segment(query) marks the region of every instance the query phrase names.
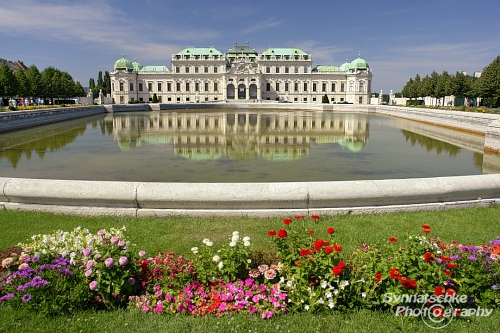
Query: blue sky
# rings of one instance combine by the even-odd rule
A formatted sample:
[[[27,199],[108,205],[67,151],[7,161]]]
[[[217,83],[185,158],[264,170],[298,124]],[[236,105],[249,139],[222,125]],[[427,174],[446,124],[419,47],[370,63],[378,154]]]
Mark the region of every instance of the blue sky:
[[[89,77],[97,78],[98,71],[111,70],[114,63],[123,53],[131,62],[135,59],[144,65],[170,65],[171,56],[188,46],[213,46],[224,53],[236,43],[243,45],[247,43],[259,53],[270,47],[297,47],[312,55],[313,65],[341,65],[348,58],[350,62],[359,55],[369,63],[374,73],[372,88],[373,92],[400,91],[406,82],[417,73],[424,76],[435,70],[439,73],[445,70],[452,74],[464,70],[469,74],[482,69],[493,61],[500,53],[500,24],[498,18],[500,4],[498,0],[470,0],[366,1],[325,1],[269,0],[265,1],[149,0],[138,1],[124,0],[38,0],[16,0],[0,6],[0,58],[23,61],[27,66],[35,64],[40,71],[49,66],[68,72],[84,86],[88,86]]]

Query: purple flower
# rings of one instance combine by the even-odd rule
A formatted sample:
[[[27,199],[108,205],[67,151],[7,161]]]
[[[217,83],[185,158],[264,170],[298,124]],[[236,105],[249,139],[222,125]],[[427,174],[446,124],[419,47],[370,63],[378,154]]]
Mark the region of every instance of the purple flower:
[[[8,294],[4,296],[0,297],[0,303],[4,301],[10,300],[11,299],[15,297],[15,294],[13,293],[9,293],[11,294]]]
[[[477,259],[478,258],[474,255],[472,255],[467,258],[471,261],[476,261]]]
[[[496,284],[494,285],[492,285],[492,289],[494,290],[498,290],[499,288]]]
[[[105,266],[108,268],[110,268],[114,266],[114,262],[113,258],[107,258],[105,261]]]
[[[92,249],[88,248],[85,248],[83,251],[83,255],[86,256],[86,257],[91,255],[92,253]]]
[[[128,281],[129,285],[131,285],[131,286],[135,284],[136,281],[135,280],[133,277],[129,277],[127,281]]]
[[[30,294],[26,294],[22,297],[22,301],[24,302],[28,302],[31,298],[31,295]]]
[[[123,256],[119,258],[119,264],[122,266],[124,266],[128,264],[128,258],[124,256]]]
[[[95,281],[93,281],[89,284],[89,288],[92,290],[96,290],[98,287],[98,282],[94,280]]]

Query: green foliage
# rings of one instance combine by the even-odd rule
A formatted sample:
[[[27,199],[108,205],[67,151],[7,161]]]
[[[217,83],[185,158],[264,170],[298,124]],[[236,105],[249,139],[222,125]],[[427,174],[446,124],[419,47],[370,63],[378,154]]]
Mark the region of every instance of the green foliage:
[[[156,94],[157,93],[154,93],[152,99],[152,103],[158,103],[158,98]]]
[[[329,100],[327,95],[325,94],[322,98],[322,103],[329,104]]]

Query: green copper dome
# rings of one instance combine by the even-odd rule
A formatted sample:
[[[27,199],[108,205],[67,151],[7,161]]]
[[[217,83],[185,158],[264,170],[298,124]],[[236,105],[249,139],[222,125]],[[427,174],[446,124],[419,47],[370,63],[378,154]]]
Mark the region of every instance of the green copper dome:
[[[353,70],[365,70],[369,69],[369,65],[368,64],[364,59],[360,58],[360,55],[358,55],[358,58],[352,61],[350,65],[350,69]]]
[[[143,67],[143,65],[138,62],[137,62],[136,58],[132,64],[135,71],[140,71]],[[115,67],[116,69],[116,65],[115,63]]]
[[[351,64],[348,60],[347,58],[346,61],[346,62],[339,67],[339,71],[343,71],[344,72],[349,70],[351,65]]]
[[[117,70],[127,70],[132,71],[134,68],[133,64],[127,59],[122,54],[122,58],[116,61],[114,65],[114,69]]]

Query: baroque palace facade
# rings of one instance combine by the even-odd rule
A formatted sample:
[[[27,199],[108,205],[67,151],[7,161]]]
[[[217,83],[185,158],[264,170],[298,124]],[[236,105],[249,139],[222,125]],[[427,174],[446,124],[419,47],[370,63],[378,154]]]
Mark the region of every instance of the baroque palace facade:
[[[172,56],[170,68],[166,66],[144,66],[136,61],[132,62],[123,56],[116,61],[110,74],[113,103],[124,104],[135,101],[151,102],[155,93],[159,103],[190,103],[239,101],[254,102],[271,101],[305,103],[320,103],[326,94],[330,103],[370,104],[372,72],[367,62],[359,57],[351,62],[347,61],[339,67],[319,65],[313,68],[312,56],[297,48],[270,48],[260,54],[247,45],[241,46],[236,45],[224,54],[213,47],[200,48],[190,47]]]

